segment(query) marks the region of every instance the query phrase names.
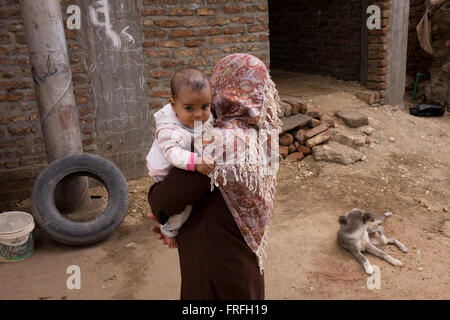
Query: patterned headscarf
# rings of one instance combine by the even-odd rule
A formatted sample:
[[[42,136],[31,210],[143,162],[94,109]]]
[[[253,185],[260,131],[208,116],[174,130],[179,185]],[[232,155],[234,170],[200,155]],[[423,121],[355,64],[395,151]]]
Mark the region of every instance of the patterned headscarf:
[[[208,136],[203,136],[203,154],[212,156],[215,160],[216,166],[213,172],[209,175],[211,179],[211,190],[215,186],[219,188],[229,209],[233,216],[247,244],[257,256],[261,273],[263,269],[262,261],[267,241],[267,225],[273,210],[279,156],[278,149],[278,137],[282,123],[278,117],[279,105],[278,93],[265,65],[260,59],[248,54],[234,54],[221,59],[214,68],[211,76],[212,100],[212,110],[216,116],[214,128],[208,132]]]

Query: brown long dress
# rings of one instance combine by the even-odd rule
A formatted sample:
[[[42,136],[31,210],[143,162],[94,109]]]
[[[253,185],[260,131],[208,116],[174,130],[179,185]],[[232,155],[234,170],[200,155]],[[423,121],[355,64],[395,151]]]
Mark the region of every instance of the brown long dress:
[[[149,190],[148,199],[153,213],[160,223],[165,223],[168,217],[179,213],[188,205],[193,205],[191,215],[182,227],[177,238],[182,281],[180,299],[184,300],[205,299],[220,299],[225,300],[241,299],[246,300],[255,299],[264,300],[264,276],[260,274],[256,255],[251,250],[246,243],[219,190],[215,188],[210,192],[210,178],[199,173],[173,168],[164,180],[153,185]]]

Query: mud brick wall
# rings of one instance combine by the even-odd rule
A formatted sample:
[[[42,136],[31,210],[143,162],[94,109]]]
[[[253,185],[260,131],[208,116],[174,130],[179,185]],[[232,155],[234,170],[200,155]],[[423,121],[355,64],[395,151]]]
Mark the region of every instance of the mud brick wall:
[[[269,65],[269,37],[267,0],[239,0],[233,1],[223,0],[142,0],[143,8],[144,60],[147,64],[148,83],[150,90],[150,101],[152,109],[165,105],[170,95],[170,78],[174,70],[183,67],[197,67],[209,75],[216,62],[228,54],[242,52],[253,54]]]
[[[359,81],[360,77],[361,55],[361,26],[362,22],[361,11],[361,0],[269,0],[269,11],[271,64],[272,68],[327,75],[346,80],[354,80]]]
[[[237,52],[247,52],[259,57],[269,66],[269,37],[267,0],[137,0],[141,11],[141,19],[144,61],[146,65],[145,76],[148,86],[149,110],[160,107],[167,103],[170,95],[170,78],[175,69],[187,66],[195,66],[209,74],[217,61],[226,55]],[[34,180],[47,164],[39,117],[20,8],[20,0],[0,0],[0,193],[0,203],[12,199],[22,199],[29,196]],[[84,67],[81,31],[65,29],[66,36],[73,77],[73,81],[79,114],[84,152],[96,153],[95,124],[89,91],[89,78]],[[61,0],[64,21],[67,21],[66,7],[71,4],[76,4],[76,0]]]

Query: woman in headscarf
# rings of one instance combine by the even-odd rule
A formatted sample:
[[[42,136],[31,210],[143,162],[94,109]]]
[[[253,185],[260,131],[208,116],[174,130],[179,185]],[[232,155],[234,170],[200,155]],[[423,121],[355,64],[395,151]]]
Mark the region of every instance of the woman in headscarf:
[[[213,70],[210,81],[213,93],[212,110],[216,118],[213,130],[195,142],[198,151],[215,159],[216,166],[209,178],[197,173],[173,168],[165,180],[152,186],[149,192],[148,198],[153,214],[160,223],[164,223],[168,216],[180,213],[186,205],[193,205],[191,216],[182,227],[178,236],[180,266],[181,270],[181,299],[264,299],[264,278],[263,265],[264,249],[267,242],[267,225],[272,212],[278,168],[278,137],[281,122],[278,117],[279,108],[277,91],[265,65],[256,57],[246,54],[233,54],[220,60]]]

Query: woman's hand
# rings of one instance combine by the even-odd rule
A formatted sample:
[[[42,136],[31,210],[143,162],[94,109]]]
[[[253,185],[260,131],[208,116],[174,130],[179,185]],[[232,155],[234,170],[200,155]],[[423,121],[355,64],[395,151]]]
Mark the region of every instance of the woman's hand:
[[[215,163],[214,162],[213,158],[212,158],[208,156],[203,156],[205,157],[199,157],[199,161],[200,163],[195,164],[195,170],[205,175],[208,175],[214,168]]]
[[[151,229],[153,232],[157,233],[157,237],[162,240],[164,245],[166,245],[168,244],[164,238],[161,232],[160,227],[161,226],[155,216],[150,212],[147,217],[156,222],[157,222],[158,225],[156,226],[152,226]]]

